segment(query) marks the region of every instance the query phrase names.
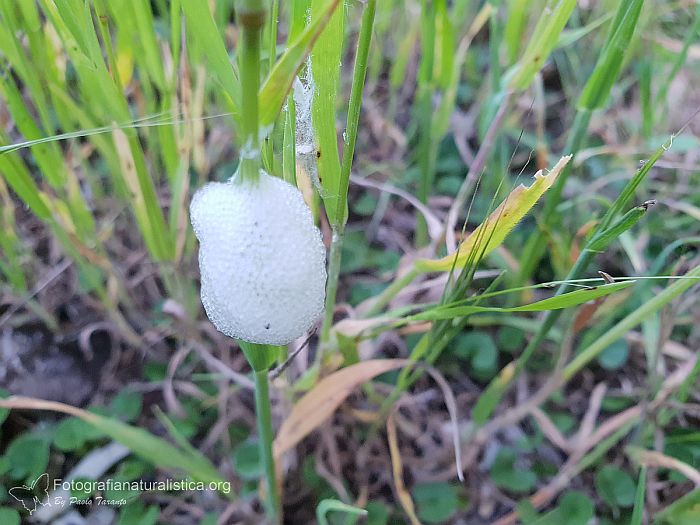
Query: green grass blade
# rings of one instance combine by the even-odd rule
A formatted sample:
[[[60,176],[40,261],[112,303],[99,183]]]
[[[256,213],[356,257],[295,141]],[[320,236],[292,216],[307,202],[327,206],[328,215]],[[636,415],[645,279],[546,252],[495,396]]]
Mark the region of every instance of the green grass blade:
[[[521,90],[526,89],[531,83],[535,75],[542,67],[555,47],[565,26],[571,15],[576,4],[576,0],[550,0],[538,21],[531,38],[522,56],[516,65],[509,84],[510,89]]]
[[[325,8],[299,36],[294,42],[289,44],[286,50],[271,70],[270,74],[260,89],[259,98],[259,119],[261,132],[264,136],[268,135],[277,118],[299,69],[304,63],[314,44],[325,28],[339,4],[339,0],[331,0]]]
[[[532,4],[532,0],[508,0],[507,5],[507,11],[508,15],[504,30],[504,38],[506,46],[506,53],[507,61],[509,65],[515,62],[522,45],[522,39],[528,20],[529,10]]]
[[[666,103],[667,96],[671,83],[680,71],[687,58],[691,46],[697,39],[700,34],[700,4],[698,4],[694,15],[694,21],[692,27],[687,31],[686,36],[683,42],[683,46],[676,58],[669,74],[663,77],[663,82],[658,92],[657,99],[661,102],[661,106]]]
[[[592,74],[589,78],[578,101],[578,107],[582,109],[593,110],[602,108],[606,103],[613,85],[616,81],[623,63],[626,52],[629,46],[636,27],[644,0],[632,0],[628,2],[621,2],[618,9],[605,45]]]
[[[630,330],[671,302],[675,298],[699,282],[696,278],[700,279],[700,266],[697,266],[685,274],[693,279],[682,279],[673,283],[620,321],[603,335],[580,352],[564,370],[564,377],[567,381],[614,342],[622,337]]]
[[[79,418],[116,441],[120,442],[149,463],[163,468],[182,471],[186,473],[195,480],[207,483],[221,483],[225,481],[208,459],[193,449],[183,450],[141,428],[135,427],[114,419],[103,416],[68,405],[62,403],[18,396],[14,396],[9,398],[0,400],[0,407],[11,409],[45,410],[65,413]]]
[[[432,321],[459,318],[478,313],[490,313],[499,312],[503,313],[522,312],[538,312],[570,308],[625,289],[633,285],[636,281],[622,281],[586,289],[582,289],[556,296],[532,303],[515,307],[456,306],[442,307],[436,307],[428,311],[402,319],[401,324],[415,320],[426,321]]]
[[[166,83],[163,65],[162,53],[157,38],[157,34],[154,30],[154,21],[150,3],[137,0],[128,2],[128,7],[124,12],[129,14],[138,39],[139,51],[136,55],[138,57],[143,56],[144,67],[140,69],[147,72],[150,78],[157,87],[161,90],[165,90]]]
[[[317,146],[317,159],[319,179],[324,192],[322,196],[330,223],[337,226],[343,219],[336,215],[338,199],[338,189],[340,185],[340,162],[336,124],[336,101],[340,83],[340,65],[342,54],[345,10],[337,9],[329,20],[325,29],[318,39],[311,58],[312,74],[315,87],[312,117]],[[313,0],[311,4],[312,23],[320,17],[329,0]]]
[[[199,2],[186,0],[181,3],[187,26],[187,34],[195,40],[201,52],[205,55],[210,69],[224,90],[226,101],[235,119],[240,119],[240,83],[234,64],[230,61],[229,56],[217,26],[207,4],[205,5]]]
[[[415,110],[413,121],[419,135],[416,154],[420,177],[417,192],[417,196],[422,203],[426,203],[432,188],[435,176],[436,148],[432,145],[438,141],[432,136],[433,120],[433,100],[438,81],[435,76],[436,21],[438,7],[446,8],[444,0],[437,2],[422,0],[421,5],[421,28],[420,35],[421,55],[417,80]],[[428,242],[427,226],[423,217],[418,214],[415,237],[416,246],[423,246]]]
[[[647,468],[645,465],[640,470],[635,496],[635,501],[632,516],[630,520],[630,525],[642,525],[645,505],[646,488]]]

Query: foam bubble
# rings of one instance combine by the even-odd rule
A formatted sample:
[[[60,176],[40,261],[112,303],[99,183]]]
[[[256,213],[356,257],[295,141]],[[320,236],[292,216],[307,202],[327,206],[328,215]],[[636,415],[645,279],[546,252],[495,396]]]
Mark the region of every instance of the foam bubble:
[[[199,261],[201,276],[201,298],[207,315],[218,330],[229,336],[255,343],[283,345],[303,335],[319,318],[324,308],[326,273],[325,262],[326,254],[320,232],[314,223],[311,213],[297,188],[261,170],[259,182],[255,183],[246,181],[207,184],[194,195],[190,207],[191,219],[195,234],[200,242]]]

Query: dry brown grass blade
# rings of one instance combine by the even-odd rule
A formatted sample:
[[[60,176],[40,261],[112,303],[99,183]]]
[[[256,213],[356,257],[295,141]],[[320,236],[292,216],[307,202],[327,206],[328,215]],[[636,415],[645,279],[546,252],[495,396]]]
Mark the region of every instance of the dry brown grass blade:
[[[77,417],[83,418],[91,422],[93,414],[80,409],[63,403],[21,396],[13,396],[5,399],[0,399],[0,408],[11,409],[44,410],[60,412]]]
[[[411,361],[394,359],[380,359],[361,362],[342,369],[326,377],[296,403],[289,416],[283,423],[280,428],[274,443],[274,454],[277,459],[293,447],[314,430],[329,417],[358,386],[383,373],[406,366]]]
[[[571,445],[545,412],[538,407],[534,407],[531,411],[531,414],[537,423],[540,429],[547,439],[561,450],[567,452],[571,452],[572,448]]]
[[[455,458],[458,477],[460,481],[464,482],[464,474],[461,465],[461,449],[460,442],[456,400],[447,380],[444,377],[435,367],[425,364],[418,365],[423,368],[428,372],[438,385],[442,392],[445,404],[449,413],[452,426],[453,444],[455,451]]]
[[[688,464],[675,458],[669,456],[657,451],[648,450],[635,447],[628,447],[626,454],[634,461],[643,466],[664,468],[677,471],[691,481],[697,486],[700,486],[700,471]]]
[[[404,485],[403,476],[403,465],[400,451],[398,446],[396,424],[392,413],[387,418],[386,429],[387,427],[387,436],[392,464],[392,471],[397,497],[410,521],[411,525],[421,525],[415,513],[415,507],[410,494]]]
[[[569,485],[570,480],[579,473],[580,469],[579,463],[586,453],[598,444],[626,425],[641,418],[644,414],[643,406],[639,404],[629,408],[606,420],[586,436],[579,436],[575,444],[575,449],[558,474],[545,486],[528,498],[530,502],[536,509],[544,506],[554,499],[557,495]],[[682,384],[694,368],[697,358],[694,356],[677,368],[664,382],[651,405],[650,409],[655,409]],[[518,519],[517,511],[513,511],[502,518],[492,523],[492,525],[514,525]],[[695,479],[689,478],[696,482],[700,480],[700,472]],[[665,467],[673,468],[666,463]],[[592,405],[598,404],[596,400]]]
[[[359,337],[364,331],[379,327],[397,321],[395,319],[384,316],[380,317],[374,317],[367,319],[348,318],[340,321],[335,324],[332,329],[334,332],[339,333],[346,337]]]

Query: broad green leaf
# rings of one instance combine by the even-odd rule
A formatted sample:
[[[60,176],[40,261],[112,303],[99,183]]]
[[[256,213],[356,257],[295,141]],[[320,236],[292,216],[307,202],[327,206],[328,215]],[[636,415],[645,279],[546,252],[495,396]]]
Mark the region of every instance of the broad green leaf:
[[[234,472],[244,480],[254,480],[260,478],[264,472],[262,461],[260,457],[260,446],[258,440],[249,440],[244,442],[234,450],[233,459]]]
[[[110,404],[112,414],[119,419],[126,422],[132,422],[137,419],[141,413],[143,402],[143,398],[142,393],[123,390],[114,398]]]
[[[0,409],[0,427],[2,424],[7,418],[9,414],[9,410],[7,409]],[[4,399],[8,397],[9,397],[9,395],[8,391],[4,389],[0,389],[0,399]]]
[[[479,380],[487,379],[493,376],[497,370],[498,356],[499,354],[498,349],[490,334],[480,331],[472,331],[461,335],[455,341],[455,347],[453,352],[469,362],[468,371],[469,374]]]
[[[9,462],[9,473],[12,478],[18,480],[34,481],[40,475],[46,471],[49,458],[49,442],[43,438],[30,434],[22,434],[9,445],[5,454]],[[3,405],[8,400],[2,400]]]
[[[366,506],[367,513],[366,524],[369,525],[387,525],[391,511],[389,506],[380,501],[369,501]]]
[[[634,504],[636,490],[636,486],[630,475],[626,472],[611,465],[605,465],[596,473],[595,484],[598,495],[609,505],[614,508],[623,507],[623,508],[630,507]]]
[[[623,366],[627,361],[629,354],[629,348],[625,339],[620,339],[606,348],[598,357],[599,364],[604,368],[608,370],[616,370]]]
[[[517,493],[526,493],[531,491],[535,486],[537,479],[534,473],[530,470],[526,470],[516,467],[516,456],[514,450],[509,448],[503,448],[499,452],[495,459],[490,471],[490,475],[494,483],[499,487],[510,492]]]
[[[559,504],[555,509],[544,514],[538,517],[527,521],[523,520],[526,525],[587,525],[594,516],[594,505],[590,498],[584,493],[577,491],[568,491],[562,497]]]
[[[331,0],[318,17],[314,19],[298,37],[295,41],[288,45],[285,51],[276,63],[260,90],[259,95],[259,105],[260,111],[259,118],[261,133],[266,135],[274,124],[288,94],[298,70],[302,66],[315,42],[326,26],[339,4],[339,0]]]
[[[159,507],[154,505],[145,506],[141,501],[135,501],[125,506],[121,509],[117,525],[154,525],[157,523],[160,512]]]
[[[449,483],[441,482],[435,483],[424,483],[415,485],[411,491],[413,500],[417,507],[417,513],[422,522],[430,524],[438,524],[447,522],[450,518],[458,509],[459,501],[455,487]]]
[[[53,443],[56,448],[63,451],[73,451],[81,448],[88,443],[104,436],[101,432],[97,431],[84,421],[78,418],[70,417],[61,421],[56,428],[53,438]]]
[[[559,174],[569,161],[572,156],[563,156],[549,173],[545,174],[540,170],[534,176],[535,180],[529,188],[521,185],[512,191],[506,198],[491,214],[488,218],[461,243],[456,252],[438,260],[421,259],[416,262],[416,269],[425,272],[449,271],[454,267],[458,270],[477,254],[479,258],[487,255],[501,244],[509,233],[552,185]]]
[[[206,457],[191,450],[182,450],[142,429],[121,422],[116,420],[61,403],[19,396],[15,396],[0,400],[0,408],[55,411],[65,413],[79,418],[127,447],[133,452],[152,464],[164,468],[183,471],[195,480],[208,483],[213,482],[223,484],[224,480]]]

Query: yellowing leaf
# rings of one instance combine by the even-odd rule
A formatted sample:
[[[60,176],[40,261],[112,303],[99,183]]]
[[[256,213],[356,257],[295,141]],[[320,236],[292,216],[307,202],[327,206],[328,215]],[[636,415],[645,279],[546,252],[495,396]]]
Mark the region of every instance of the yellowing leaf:
[[[274,442],[274,456],[278,458],[293,447],[328,418],[358,386],[381,374],[407,365],[410,361],[403,359],[376,359],[362,362],[342,369],[326,377],[296,403],[291,413],[281,426]]]
[[[124,88],[129,85],[133,76],[134,62],[133,50],[131,47],[121,46],[117,53],[116,62],[118,76],[121,84]]]
[[[465,239],[454,253],[437,260],[425,259],[417,260],[416,265],[417,269],[424,272],[448,271],[454,266],[458,271],[470,258],[483,257],[492,251],[502,243],[508,234],[551,186],[571,158],[569,154],[561,158],[550,172],[544,174],[542,169],[535,174],[533,183],[529,188],[522,185],[513,190],[482,224]]]

